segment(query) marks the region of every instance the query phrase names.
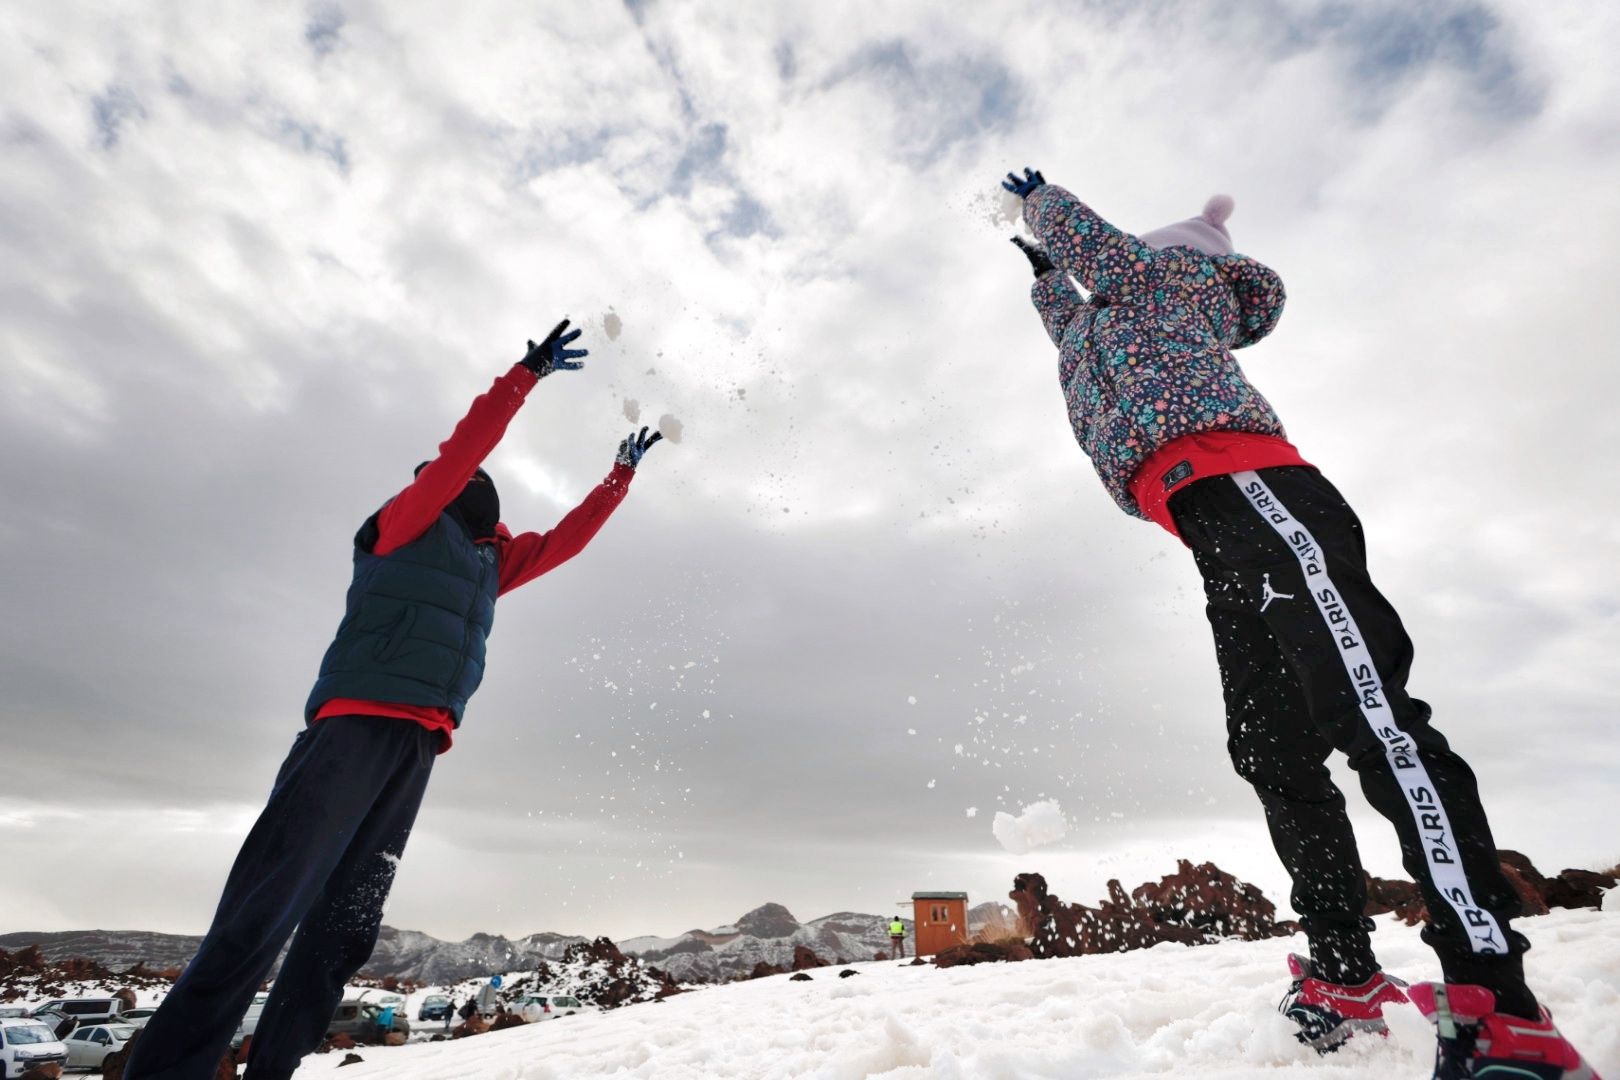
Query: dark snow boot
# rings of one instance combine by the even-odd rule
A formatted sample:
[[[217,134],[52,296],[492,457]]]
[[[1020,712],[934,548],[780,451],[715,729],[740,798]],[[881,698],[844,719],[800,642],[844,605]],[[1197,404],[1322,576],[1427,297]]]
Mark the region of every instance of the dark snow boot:
[[[1344,986],[1313,977],[1310,959],[1291,953],[1288,962],[1294,981],[1277,1008],[1300,1027],[1297,1039],[1322,1054],[1334,1052],[1356,1033],[1366,1032],[1388,1035],[1381,1013],[1383,1005],[1408,1002],[1404,983],[1380,971],[1358,986]]]

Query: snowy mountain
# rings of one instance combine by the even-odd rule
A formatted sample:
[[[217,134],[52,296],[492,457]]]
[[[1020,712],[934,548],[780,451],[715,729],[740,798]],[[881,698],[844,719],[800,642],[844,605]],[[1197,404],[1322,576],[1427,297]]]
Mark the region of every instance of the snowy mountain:
[[[87,930],[55,932],[23,932],[0,934],[0,949],[14,950],[37,944],[42,955],[49,961],[83,958],[115,971],[122,971],[142,962],[150,971],[183,966],[195,953],[202,940],[201,936],[168,934],[142,931]]]
[[[724,982],[751,973],[758,963],[790,968],[796,946],[805,945],[827,962],[865,960],[889,948],[887,916],[841,912],[801,924],[783,904],[766,903],[728,924],[709,930],[695,929],[673,938],[642,936],[618,943],[622,951],[665,969],[680,982]],[[443,941],[425,933],[384,926],[363,974],[377,979],[389,977],[425,984],[446,985],[492,973],[535,969],[540,961],[559,961],[570,946],[589,940],[583,936],[541,932],[514,939],[480,933],[461,941]],[[201,937],[139,931],[20,932],[0,935],[0,948],[16,949],[37,943],[47,960],[84,958],[119,972],[142,962],[151,971],[183,966],[194,954]],[[986,903],[969,912],[970,928],[976,930],[990,919],[1011,919],[1007,905]],[[904,919],[909,937],[912,921]]]
[[[558,960],[570,945],[588,940],[582,937],[542,932],[511,940],[499,935],[477,934],[462,941],[446,942],[424,933],[384,926],[363,974],[379,979],[391,976],[415,982],[446,984],[499,971],[532,969],[542,960]],[[0,935],[0,949],[17,949],[36,944],[48,961],[83,958],[118,972],[142,962],[151,971],[183,967],[193,956],[202,939],[198,936],[165,934],[141,931],[18,932]]]
[[[458,942],[447,942],[418,931],[402,930],[384,926],[374,950],[364,969],[364,974],[377,978],[393,977],[420,983],[446,984],[495,972],[533,969],[541,960],[559,960],[569,946],[586,941],[584,937],[549,933],[538,933],[515,939],[480,933]]]
[[[802,924],[782,904],[768,903],[741,916],[734,924],[707,930],[692,930],[674,938],[639,937],[619,943],[621,950],[658,966],[683,983],[728,981],[751,974],[759,964],[790,969],[798,946],[807,947],[825,962],[834,963],[869,960],[890,949],[889,916],[840,911]],[[970,932],[992,922],[1006,922],[1015,916],[1005,904],[980,904],[969,912]],[[913,927],[911,919],[901,918],[907,929],[909,951]]]

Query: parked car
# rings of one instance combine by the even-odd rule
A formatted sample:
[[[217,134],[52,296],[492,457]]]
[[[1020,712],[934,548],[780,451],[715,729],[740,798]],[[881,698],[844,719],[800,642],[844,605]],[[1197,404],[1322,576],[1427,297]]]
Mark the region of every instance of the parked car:
[[[268,998],[268,993],[256,993],[232,1036],[231,1047],[233,1052],[239,1050],[248,1037],[254,1034],[258,1022]]]
[[[50,1000],[35,1008],[34,1012],[50,1011],[72,1017],[81,1024],[108,1023],[118,1021],[125,1007],[124,999],[114,997],[82,997]]]
[[[351,1000],[372,1004],[376,1004],[383,1008],[392,1007],[399,1009],[404,1009],[406,1002],[405,996],[395,992],[372,988],[365,988],[356,993]]]
[[[424,998],[419,1006],[418,1021],[438,1021],[442,1022],[451,1016],[453,1012],[453,1001],[448,995],[434,994]]]
[[[591,1007],[585,1005],[572,996],[564,995],[528,995],[518,1004],[518,1010],[525,1020],[531,1023],[589,1011]]]
[[[41,1006],[33,1009],[30,1014],[30,1018],[42,1023],[51,1029],[58,1040],[65,1038],[78,1024],[77,1018],[68,1015],[56,1009]]]
[[[34,1068],[51,1063],[64,1064],[67,1059],[67,1049],[48,1024],[30,1018],[0,1017],[0,1078],[16,1078]]]
[[[143,1028],[150,1019],[157,1011],[157,1007],[140,1007],[120,1013],[117,1022],[130,1025],[138,1029]]]
[[[393,1008],[393,1019],[389,1030],[410,1036],[410,1022],[402,1005],[379,1001],[346,1000],[340,1003],[328,1027],[326,1034],[328,1038],[340,1033],[348,1035],[358,1041],[375,1041],[380,1016],[388,1008]]]
[[[67,1051],[66,1068],[85,1068],[94,1071],[103,1071],[106,1060],[110,1055],[124,1047],[134,1036],[137,1029],[127,1024],[86,1024],[77,1028],[63,1041]]]

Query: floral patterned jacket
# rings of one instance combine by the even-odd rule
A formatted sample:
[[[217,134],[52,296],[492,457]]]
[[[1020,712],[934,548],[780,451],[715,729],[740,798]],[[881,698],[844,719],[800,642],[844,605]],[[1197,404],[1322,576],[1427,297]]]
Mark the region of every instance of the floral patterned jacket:
[[[1133,474],[1148,456],[1181,436],[1219,430],[1242,431],[1286,437],[1279,419],[1265,398],[1249,383],[1231,351],[1258,342],[1276,326],[1286,297],[1278,274],[1245,255],[1207,256],[1186,246],[1156,250],[1110,224],[1064,188],[1047,183],[1025,199],[1024,217],[1056,268],[1037,279],[1031,298],[1060,354],[1059,374],[1073,431],[1111,496],[1130,515],[1144,517],[1129,489]],[[1085,300],[1067,275],[1073,274],[1092,296]]]

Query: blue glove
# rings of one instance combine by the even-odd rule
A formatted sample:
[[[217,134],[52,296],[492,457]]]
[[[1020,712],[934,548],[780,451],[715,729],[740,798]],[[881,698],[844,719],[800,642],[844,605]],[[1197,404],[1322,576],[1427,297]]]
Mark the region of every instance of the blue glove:
[[[634,469],[648,450],[663,437],[661,432],[656,432],[648,437],[649,428],[644,426],[637,435],[633,430],[626,440],[621,441],[615,461],[619,465],[624,465]]]
[[[574,359],[588,355],[588,350],[583,349],[572,350],[564,347],[583,333],[578,329],[565,333],[570,321],[566,317],[538,345],[532,340],[528,341],[528,353],[519,363],[531,370],[538,378],[544,378],[555,370],[578,370],[584,366]]]
[[[1001,183],[1004,188],[1022,198],[1026,198],[1039,187],[1044,186],[1046,182],[1040,172],[1026,167],[1024,171],[1025,176],[1021,181],[1016,174],[1011,172],[1007,173],[1007,179]]]

